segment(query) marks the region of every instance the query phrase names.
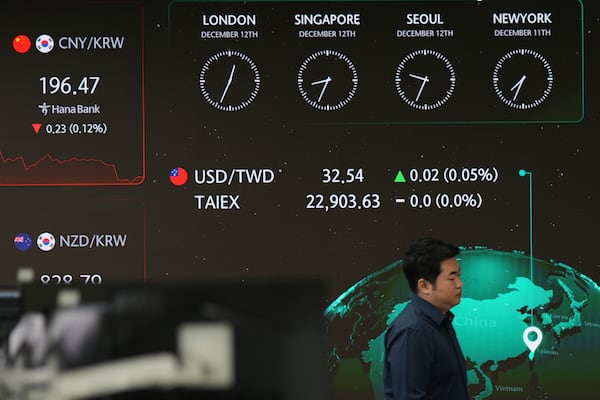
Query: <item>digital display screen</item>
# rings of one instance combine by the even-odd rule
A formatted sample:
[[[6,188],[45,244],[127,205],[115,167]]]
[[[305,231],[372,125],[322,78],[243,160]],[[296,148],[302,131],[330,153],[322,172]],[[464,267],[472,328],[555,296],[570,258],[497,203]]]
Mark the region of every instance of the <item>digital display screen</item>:
[[[372,1],[142,1],[48,2],[44,9],[21,3],[6,3],[0,16],[0,98],[0,181],[2,212],[0,284],[16,286],[18,270],[29,269],[39,285],[99,285],[111,281],[162,282],[227,280],[244,284],[255,279],[290,278],[324,280],[328,291],[323,310],[331,346],[328,356],[334,399],[382,399],[382,334],[412,296],[399,263],[408,244],[418,237],[434,236],[462,247],[463,300],[455,309],[455,327],[467,360],[470,395],[482,399],[596,399],[595,377],[600,371],[600,262],[596,242],[599,191],[596,183],[599,119],[598,38],[600,9],[592,0]],[[542,335],[527,336],[532,327]]]

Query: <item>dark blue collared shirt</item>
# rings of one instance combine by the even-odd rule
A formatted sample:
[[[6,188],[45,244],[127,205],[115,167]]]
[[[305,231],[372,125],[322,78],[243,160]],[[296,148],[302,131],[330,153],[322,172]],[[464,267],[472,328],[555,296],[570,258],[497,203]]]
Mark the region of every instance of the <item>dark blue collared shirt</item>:
[[[468,399],[465,359],[461,350],[451,323],[454,316],[450,311],[444,316],[434,305],[415,295],[402,312],[391,324],[385,334],[384,387],[384,400],[434,399],[445,400],[461,400]]]

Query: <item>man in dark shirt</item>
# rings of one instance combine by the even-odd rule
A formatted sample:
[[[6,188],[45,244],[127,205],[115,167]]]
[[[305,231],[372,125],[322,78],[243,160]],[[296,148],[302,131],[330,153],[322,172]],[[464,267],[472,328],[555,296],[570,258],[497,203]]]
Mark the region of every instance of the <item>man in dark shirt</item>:
[[[414,296],[402,312],[390,325],[385,335],[384,388],[385,400],[433,399],[446,400],[459,400],[468,399],[465,359],[460,348],[452,323],[453,315],[449,310],[460,302],[462,292],[461,269],[456,257],[460,251],[458,247],[435,239],[427,238],[417,240],[409,248],[403,261],[403,269]]]

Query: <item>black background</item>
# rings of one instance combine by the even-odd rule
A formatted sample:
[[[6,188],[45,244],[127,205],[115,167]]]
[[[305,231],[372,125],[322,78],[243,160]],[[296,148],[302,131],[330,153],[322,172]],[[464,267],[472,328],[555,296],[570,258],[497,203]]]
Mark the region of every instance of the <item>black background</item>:
[[[422,6],[415,2],[363,3],[248,3],[248,7],[261,11],[260,39],[201,41],[194,27],[204,3],[138,2],[143,29],[144,167],[135,151],[125,168],[133,175],[143,169],[145,180],[140,185],[113,186],[20,186],[2,187],[3,222],[0,249],[4,259],[0,283],[13,286],[16,268],[33,267],[37,273],[100,273],[105,280],[121,278],[155,281],[230,279],[236,281],[268,277],[306,277],[325,280],[329,288],[328,302],[362,278],[399,259],[408,243],[418,236],[431,235],[465,246],[481,245],[502,251],[529,250],[529,180],[518,175],[520,168],[533,172],[533,255],[543,260],[558,259],[599,282],[600,262],[596,242],[597,209],[598,79],[597,31],[600,27],[598,5],[592,1],[583,1],[583,26],[578,19],[578,1],[511,2],[486,2],[481,6],[504,11],[553,10],[552,37],[533,40],[491,39],[491,24],[479,18],[475,2],[427,2],[427,10],[441,12],[456,33],[453,39],[401,40],[394,37],[394,16]],[[546,54],[555,69],[555,87],[549,99],[533,111],[521,113],[507,108],[495,97],[491,83],[492,64],[508,50],[526,45]],[[409,50],[437,47],[452,60],[457,73],[457,89],[445,108],[420,113],[404,104],[394,90],[395,66]],[[251,54],[262,73],[259,97],[245,109],[232,113],[215,110],[203,99],[198,87],[198,74],[207,57],[227,47]],[[360,77],[357,95],[343,110],[327,113],[312,109],[298,95],[296,76],[300,62],[318,49],[336,48],[354,60]],[[45,254],[35,247],[27,253],[16,250],[12,240],[17,233],[68,232],[129,232],[132,244],[124,253],[109,249],[57,249]],[[288,12],[320,9],[359,10],[363,20],[357,39],[296,39]],[[498,181],[454,184],[393,183],[398,170],[451,168],[497,168]],[[194,169],[269,168],[276,172],[274,184],[198,185],[193,182]],[[420,209],[394,203],[394,197],[442,193],[480,193],[484,202],[479,209]],[[378,210],[307,210],[307,194],[379,193],[382,205]],[[197,210],[195,194],[239,194],[241,210]],[[322,168],[363,168],[365,180],[360,184],[323,184]],[[4,76],[3,103],[37,104],[38,99],[24,100],[18,88],[38,84]],[[9,44],[23,28],[5,16],[2,57],[10,64],[17,56]],[[75,22],[73,36],[84,21],[95,19],[85,2],[72,2],[65,8]],[[169,172],[180,165],[192,175],[187,184],[179,188],[169,183]],[[102,64],[103,80],[129,73],[137,80],[137,71]],[[5,125],[0,131],[0,149],[13,146],[13,133]],[[32,37],[56,26],[56,20],[38,18],[39,32],[26,32]],[[104,35],[118,34],[123,28],[106,23]],[[125,106],[131,102],[126,91],[112,100]],[[208,9],[226,11],[226,3],[205,3]],[[33,70],[49,73],[31,57]],[[73,69],[91,75],[85,62]],[[129,157],[115,149],[121,162]],[[580,36],[583,40],[583,79]],[[132,21],[131,37],[138,22]]]

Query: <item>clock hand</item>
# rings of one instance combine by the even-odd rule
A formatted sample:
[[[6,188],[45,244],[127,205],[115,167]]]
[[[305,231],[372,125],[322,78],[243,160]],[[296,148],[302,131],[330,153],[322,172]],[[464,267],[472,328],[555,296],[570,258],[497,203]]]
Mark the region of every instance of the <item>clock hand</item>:
[[[232,82],[234,73],[236,66],[237,65],[233,64],[229,77],[223,92],[219,102],[222,102]]]
[[[425,77],[414,74],[409,74],[410,77],[424,81],[428,81],[428,77],[426,75]]]
[[[330,81],[331,83],[332,79],[329,75],[328,77],[322,80],[313,82],[310,84],[313,85],[323,84],[323,86],[318,99],[317,102],[320,102],[329,83]]]
[[[526,78],[526,75],[523,75],[520,79],[510,90],[511,91],[516,90],[512,100],[515,101],[517,97]]]
[[[426,83],[430,81],[429,80],[428,76],[421,76],[413,74],[409,74],[410,77],[423,81],[422,82],[416,97],[415,100],[416,103],[418,101]]]

